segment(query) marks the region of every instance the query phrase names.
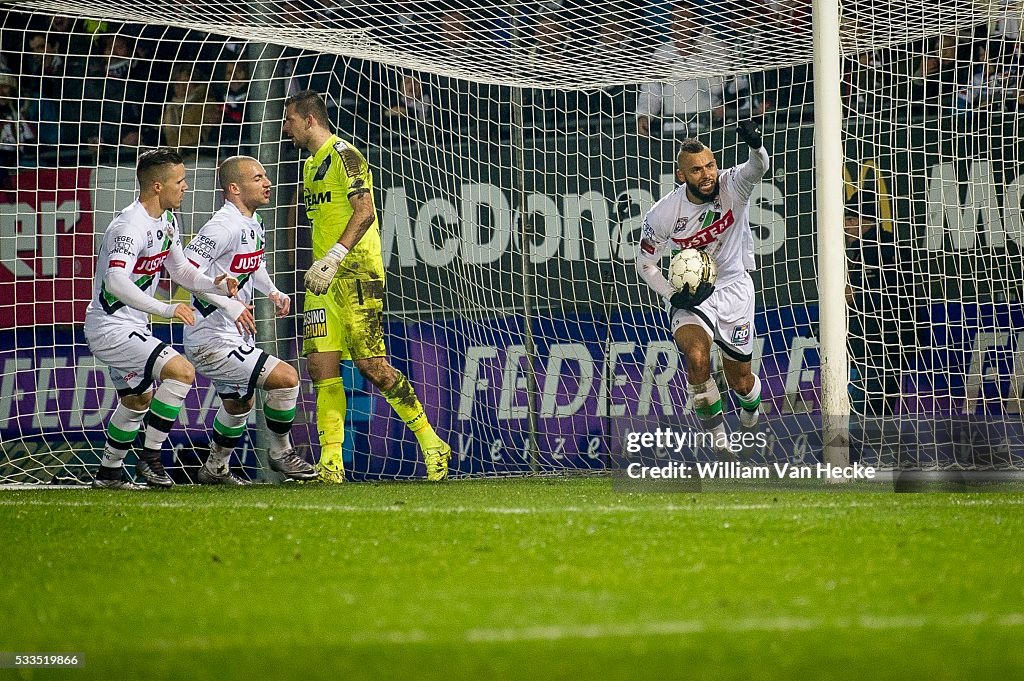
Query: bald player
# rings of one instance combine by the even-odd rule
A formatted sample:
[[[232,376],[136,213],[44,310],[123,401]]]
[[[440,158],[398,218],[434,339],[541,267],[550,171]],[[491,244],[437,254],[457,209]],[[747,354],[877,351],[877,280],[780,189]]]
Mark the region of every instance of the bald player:
[[[196,324],[184,333],[185,354],[199,372],[211,379],[222,401],[214,422],[210,455],[197,476],[200,484],[245,485],[247,481],[235,475],[229,468],[230,456],[242,435],[253,408],[256,389],[264,392],[264,415],[270,434],[269,459],[271,469],[291,479],[310,480],[317,477],[314,467],[295,453],[290,438],[299,391],[299,377],[294,367],[255,346],[249,329],[235,323],[215,305],[196,298],[193,303],[197,313]],[[257,210],[269,204],[271,183],[263,166],[253,157],[235,156],[222,161],[218,173],[225,204],[202,228],[185,250],[186,257],[202,272],[211,276],[225,274],[238,280],[237,300],[251,306],[254,288],[264,294],[274,305],[278,317],[285,317],[290,309],[290,298],[276,288],[266,268],[264,224]]]

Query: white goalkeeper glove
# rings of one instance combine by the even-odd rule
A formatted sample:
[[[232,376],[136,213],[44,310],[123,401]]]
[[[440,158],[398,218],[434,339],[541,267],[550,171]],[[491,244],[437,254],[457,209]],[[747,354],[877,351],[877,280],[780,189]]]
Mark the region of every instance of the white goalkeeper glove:
[[[327,292],[334,278],[341,263],[350,250],[338,242],[321,258],[315,261],[304,277],[305,288],[310,292],[317,295],[322,295]]]

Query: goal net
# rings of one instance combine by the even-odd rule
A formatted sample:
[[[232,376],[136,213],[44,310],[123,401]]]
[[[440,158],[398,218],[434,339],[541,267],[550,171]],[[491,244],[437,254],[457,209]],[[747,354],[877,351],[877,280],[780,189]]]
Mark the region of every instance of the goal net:
[[[808,0],[617,0],[378,2],[210,2],[22,0],[2,10],[0,68],[0,482],[85,482],[93,475],[116,394],[104,367],[92,357],[81,331],[100,237],[113,215],[137,196],[133,166],[140,151],[165,144],[184,154],[191,187],[180,213],[186,242],[218,208],[217,161],[241,152],[259,158],[275,182],[273,203],[261,212],[268,227],[268,260],[277,288],[293,294],[294,314],[276,321],[265,300],[258,303],[259,345],[296,365],[304,381],[294,439],[304,457],[316,460],[315,400],[302,357],[302,276],[312,260],[310,232],[302,204],[301,156],[282,136],[283,99],[308,87],[324,94],[338,134],[363,151],[372,167],[387,280],[385,330],[389,359],[411,380],[435,430],[453,446],[453,477],[606,470],[631,432],[656,429],[699,430],[664,306],[636,274],[635,256],[643,214],[677,186],[673,165],[680,140],[695,136],[713,150],[722,169],[747,160],[734,131],[737,120],[759,120],[773,164],[751,197],[756,312],[752,327],[739,324],[728,333],[754,335],[752,369],[761,378],[766,444],[752,455],[766,461],[811,462],[821,457],[817,245],[811,4]],[[875,465],[917,468],[1016,468],[1022,465],[1020,407],[1024,365],[1020,121],[1023,93],[1018,1],[842,2],[841,45],[846,238],[851,459]],[[416,478],[424,474],[415,438],[349,362],[341,368],[348,395],[345,466],[353,479]],[[189,481],[206,453],[218,396],[201,375],[172,434],[166,462],[179,481]],[[264,425],[258,409],[234,462],[254,477],[263,475]],[[737,408],[716,349],[713,362],[732,429]],[[154,319],[154,333],[180,346],[181,326]],[[696,448],[684,456],[705,461],[712,453]]]

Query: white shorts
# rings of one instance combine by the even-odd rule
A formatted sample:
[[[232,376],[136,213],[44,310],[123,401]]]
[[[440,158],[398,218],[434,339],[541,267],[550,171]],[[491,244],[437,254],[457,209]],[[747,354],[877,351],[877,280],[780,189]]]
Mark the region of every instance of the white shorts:
[[[754,287],[750,275],[746,274],[743,278],[721,287],[717,287],[711,296],[693,310],[671,309],[671,330],[674,336],[677,329],[684,325],[695,324],[701,326],[722,350],[727,357],[740,362],[751,361],[754,338]]]
[[[180,354],[165,342],[156,337],[147,329],[127,327],[107,330],[86,335],[87,342],[94,356],[102,362],[108,365],[110,377],[119,395],[143,394],[148,392],[154,381],[158,379],[166,363]]]
[[[193,364],[196,370],[211,380],[221,398],[243,401],[248,401],[281,360],[240,339],[236,342],[220,339],[211,339],[199,344],[185,346],[185,355]]]

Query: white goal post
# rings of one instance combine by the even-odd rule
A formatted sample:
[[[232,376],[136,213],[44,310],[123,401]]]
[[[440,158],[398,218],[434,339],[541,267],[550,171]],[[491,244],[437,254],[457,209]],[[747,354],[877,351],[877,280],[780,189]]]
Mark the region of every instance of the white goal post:
[[[0,483],[88,482],[95,469],[115,394],[104,367],[93,358],[81,334],[99,239],[113,215],[135,198],[134,163],[141,150],[167,144],[184,152],[191,188],[179,215],[188,239],[217,210],[217,161],[240,152],[259,158],[274,180],[273,202],[264,212],[270,268],[278,287],[294,295],[295,315],[276,321],[262,297],[257,304],[261,346],[296,365],[303,380],[295,439],[308,459],[316,459],[315,402],[302,355],[302,276],[312,260],[297,151],[281,137],[284,98],[308,87],[324,93],[337,132],[364,153],[373,171],[387,284],[385,329],[390,359],[411,379],[433,425],[452,446],[454,477],[608,471],[630,428],[699,429],[663,305],[637,275],[634,259],[643,214],[677,186],[673,163],[680,141],[693,135],[713,150],[722,169],[746,160],[735,123],[752,118],[761,125],[772,164],[750,200],[756,298],[752,368],[760,377],[768,445],[753,455],[763,461],[856,461],[889,468],[1020,468],[1024,463],[1021,397],[1024,386],[1024,269],[1021,203],[1024,192],[1024,57],[1019,30],[1022,7],[1016,0],[819,2],[799,0],[553,0],[507,4],[491,0],[220,2],[19,0],[0,9]],[[356,480],[423,477],[417,444],[378,392],[347,362],[342,369],[348,395],[346,466]],[[200,377],[172,434],[167,463],[178,480],[190,480],[206,449],[218,397]],[[259,409],[235,462],[251,476],[263,476],[264,424]],[[737,404],[718,370],[729,427],[735,429]],[[180,346],[181,326],[156,321],[154,333]]]

